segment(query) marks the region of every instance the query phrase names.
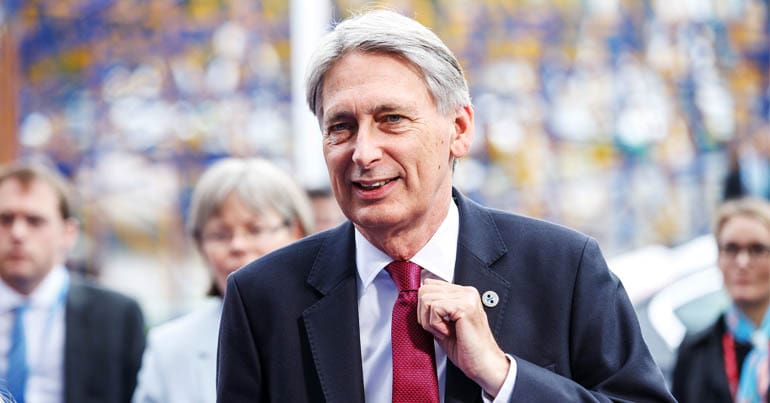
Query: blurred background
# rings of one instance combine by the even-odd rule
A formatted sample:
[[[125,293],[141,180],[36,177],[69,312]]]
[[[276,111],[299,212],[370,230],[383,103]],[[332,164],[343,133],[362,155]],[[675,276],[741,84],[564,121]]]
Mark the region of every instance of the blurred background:
[[[480,203],[572,226],[598,239],[607,257],[621,256],[653,245],[672,248],[710,232],[711,213],[729,189],[729,178],[743,178],[742,192],[770,197],[770,0],[396,0],[376,3],[406,13],[433,29],[459,57],[469,81],[476,113],[476,137],[472,154],[457,165],[456,185]],[[0,163],[17,159],[45,161],[55,165],[75,182],[82,198],[80,214],[85,234],[73,259],[73,267],[139,299],[151,325],[186,311],[204,295],[209,280],[183,228],[190,192],[203,167],[226,155],[266,157],[293,172],[306,187],[324,186],[325,173],[318,129],[300,97],[304,64],[314,40],[333,23],[367,3],[353,0],[3,0],[0,10]]]

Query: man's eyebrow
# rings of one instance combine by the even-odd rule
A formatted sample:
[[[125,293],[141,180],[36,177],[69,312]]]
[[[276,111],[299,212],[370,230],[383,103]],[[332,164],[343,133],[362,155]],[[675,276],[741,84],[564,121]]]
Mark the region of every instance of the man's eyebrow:
[[[353,115],[351,112],[347,111],[341,111],[328,115],[324,116],[323,121],[324,124],[328,124],[330,122],[344,120],[349,119]]]
[[[374,107],[371,111],[372,114],[377,114],[393,112],[405,112],[411,110],[410,106],[405,105],[389,104],[381,104]]]
[[[407,112],[412,109],[410,106],[391,103],[383,103],[375,106],[367,110],[367,113],[374,115],[378,114],[396,112]],[[354,114],[349,111],[344,110],[323,116],[323,124],[325,125],[331,122],[345,120],[353,118]]]

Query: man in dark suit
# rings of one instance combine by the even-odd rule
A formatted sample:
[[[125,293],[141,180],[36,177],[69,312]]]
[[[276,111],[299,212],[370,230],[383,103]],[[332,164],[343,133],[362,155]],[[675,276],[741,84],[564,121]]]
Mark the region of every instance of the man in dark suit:
[[[117,293],[102,289],[69,273],[63,265],[68,251],[73,247],[79,231],[77,223],[73,217],[68,185],[56,172],[39,166],[16,164],[0,169],[0,373],[18,402],[115,403],[130,402],[145,343],[143,317],[135,301]]]
[[[413,20],[388,11],[372,11],[342,22],[322,40],[309,66],[307,98],[323,132],[323,150],[334,194],[349,222],[310,237],[249,264],[229,277],[220,330],[217,394],[219,402],[421,402],[518,401],[522,402],[621,401],[673,401],[642,339],[635,315],[621,284],[609,271],[594,239],[549,223],[481,207],[452,188],[452,172],[455,161],[468,153],[473,135],[473,115],[467,85],[456,58],[432,32]]]

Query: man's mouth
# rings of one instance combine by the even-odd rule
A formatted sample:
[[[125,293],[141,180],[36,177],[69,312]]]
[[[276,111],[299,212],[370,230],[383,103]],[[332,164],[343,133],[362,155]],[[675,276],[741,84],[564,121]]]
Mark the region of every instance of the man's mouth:
[[[391,182],[396,179],[385,179],[387,180],[383,180],[369,183],[355,182],[354,182],[356,185],[364,190],[374,190],[379,188]]]

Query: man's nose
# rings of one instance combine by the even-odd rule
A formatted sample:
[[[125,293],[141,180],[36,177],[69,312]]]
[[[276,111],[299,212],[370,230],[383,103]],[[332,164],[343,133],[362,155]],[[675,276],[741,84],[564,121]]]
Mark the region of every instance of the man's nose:
[[[10,231],[9,231],[13,238],[22,238],[28,233],[29,227],[25,219],[17,217],[10,223]]]
[[[380,133],[369,125],[360,125],[356,137],[354,147],[355,147],[352,158],[357,165],[364,168],[368,167],[375,162],[381,159],[382,155],[382,151],[379,144],[381,132]]]

